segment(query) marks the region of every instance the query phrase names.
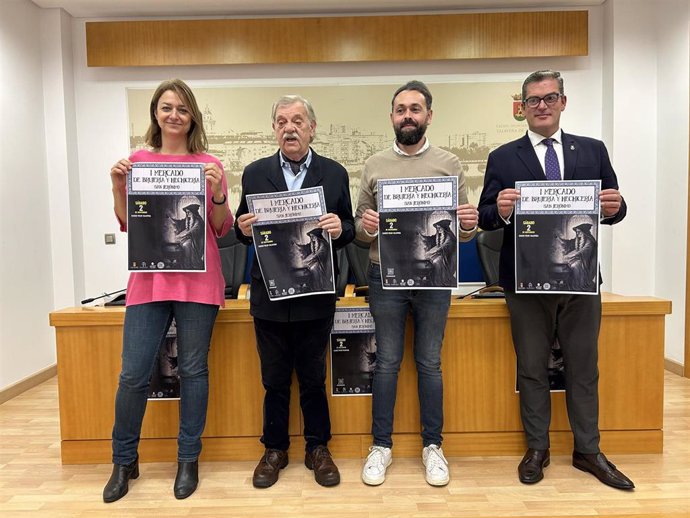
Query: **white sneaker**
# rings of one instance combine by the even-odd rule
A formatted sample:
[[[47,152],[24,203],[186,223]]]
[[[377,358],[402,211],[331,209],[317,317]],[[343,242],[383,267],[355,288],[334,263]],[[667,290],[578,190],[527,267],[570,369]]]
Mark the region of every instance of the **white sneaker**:
[[[379,446],[371,446],[369,449],[370,452],[366,460],[362,470],[362,479],[365,484],[374,486],[382,484],[385,480],[386,469],[392,463],[392,453],[390,448]]]
[[[439,446],[433,444],[423,448],[422,458],[425,468],[425,476],[427,483],[433,486],[444,486],[448,484],[450,479],[448,464],[442,450]]]

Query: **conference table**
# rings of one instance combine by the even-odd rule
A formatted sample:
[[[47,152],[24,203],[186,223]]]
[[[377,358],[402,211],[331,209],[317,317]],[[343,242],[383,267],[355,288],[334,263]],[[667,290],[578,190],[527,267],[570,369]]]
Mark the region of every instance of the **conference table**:
[[[503,299],[452,299],[442,351],[445,420],[443,449],[447,456],[521,455],[525,448],[515,387],[516,369],[507,308]],[[664,315],[671,313],[671,301],[650,297],[633,297],[604,293],[599,350],[601,448],[610,454],[663,452]],[[55,327],[56,336],[62,463],[111,463],[111,435],[120,362],[124,307],[78,307],[50,312],[50,324]],[[207,422],[203,438],[202,460],[256,460],[264,450],[261,443],[263,394],[253,326],[248,300],[228,300],[217,316],[210,351],[210,396]],[[371,396],[331,396],[328,390],[333,438],[328,445],[336,459],[365,457],[371,442]],[[412,345],[412,324],[408,318],[405,352],[399,379],[393,438],[397,456],[418,456],[421,448],[418,396]],[[176,461],[179,402],[174,399],[148,402],[139,452],[142,462]],[[563,392],[552,392],[551,453],[570,454],[572,445]],[[293,377],[290,420],[291,450],[296,456],[303,452],[302,425],[296,381]],[[340,307],[366,305],[363,297],[343,297],[337,302]],[[329,370],[326,389],[331,387]]]

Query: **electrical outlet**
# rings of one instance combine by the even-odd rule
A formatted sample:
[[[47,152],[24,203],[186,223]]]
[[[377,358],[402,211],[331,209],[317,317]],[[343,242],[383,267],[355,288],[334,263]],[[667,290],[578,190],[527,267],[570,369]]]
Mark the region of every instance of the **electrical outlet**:
[[[105,244],[108,245],[112,245],[116,243],[116,237],[114,233],[106,233],[104,236]]]

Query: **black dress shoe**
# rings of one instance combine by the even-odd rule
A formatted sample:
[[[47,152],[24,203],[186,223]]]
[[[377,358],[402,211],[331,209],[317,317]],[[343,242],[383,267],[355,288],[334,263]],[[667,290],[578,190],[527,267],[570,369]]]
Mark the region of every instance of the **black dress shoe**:
[[[305,465],[308,469],[313,470],[316,482],[321,485],[326,487],[338,485],[340,481],[340,475],[337,467],[333,461],[331,454],[326,446],[320,445],[314,448],[311,452],[306,452],[305,457]]]
[[[103,493],[103,502],[110,503],[119,500],[127,494],[128,490],[128,481],[139,477],[138,457],[132,463],[125,465],[114,464],[110,478],[104,488]]]
[[[627,490],[634,489],[634,483],[616,468],[616,466],[607,459],[603,453],[591,454],[584,454],[577,452],[573,452],[573,466],[583,471],[591,473],[603,483],[614,488]]]
[[[176,499],[184,499],[190,496],[196,489],[198,485],[198,461],[193,461],[191,462],[178,462],[178,467],[174,485],[174,495]]]
[[[264,454],[260,460],[254,471],[253,478],[253,485],[257,488],[267,488],[273,485],[278,479],[279,471],[287,466],[288,462],[288,456],[287,451],[272,449],[266,449]]]
[[[549,465],[550,461],[550,456],[549,449],[540,450],[529,448],[525,454],[518,467],[519,481],[525,484],[533,484],[543,480],[543,468]]]

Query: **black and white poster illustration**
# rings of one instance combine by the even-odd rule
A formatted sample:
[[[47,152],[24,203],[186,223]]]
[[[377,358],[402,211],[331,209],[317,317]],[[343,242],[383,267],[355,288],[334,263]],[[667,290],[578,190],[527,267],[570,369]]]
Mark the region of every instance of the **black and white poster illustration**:
[[[516,293],[526,293],[545,292],[559,294],[599,294],[598,245],[600,209],[599,198],[600,180],[581,181],[551,181],[517,182],[515,187],[521,191],[515,210],[515,265]]]
[[[331,335],[331,383],[333,396],[352,396],[371,395],[373,375],[376,359],[376,347],[374,321],[368,307],[338,307],[335,311],[333,329]]]
[[[548,378],[550,390],[552,392],[564,392],[566,388],[565,385],[565,374],[563,354],[558,339],[554,339],[551,348],[550,355],[548,361]],[[515,392],[519,393],[519,382],[517,378],[517,370],[516,375]]]
[[[248,210],[259,218],[253,225],[253,239],[257,257],[267,291],[271,300],[277,300],[317,294],[335,293],[333,257],[330,235],[318,227],[318,218],[324,214],[326,209],[322,186],[300,190],[272,193],[247,195]]]
[[[150,382],[148,397],[149,400],[159,400],[180,399],[180,382],[178,372],[178,359],[176,321],[173,319],[166,335],[160,346],[156,359]]]
[[[459,248],[457,236],[457,177],[434,177],[430,178],[413,178],[378,181],[379,236],[378,240],[382,283],[384,289],[423,289],[456,288],[458,281],[458,252]]]
[[[134,163],[128,178],[127,217],[128,249],[128,270],[134,271],[205,272],[206,230],[206,206],[204,165],[199,163]]]

